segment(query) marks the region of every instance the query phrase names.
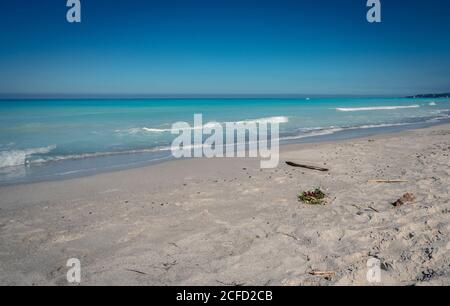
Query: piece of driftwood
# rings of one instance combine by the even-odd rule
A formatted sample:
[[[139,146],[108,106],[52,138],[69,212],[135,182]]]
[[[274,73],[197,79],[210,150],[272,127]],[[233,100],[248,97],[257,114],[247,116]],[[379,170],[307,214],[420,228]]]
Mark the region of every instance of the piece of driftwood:
[[[329,169],[315,166],[308,165],[295,163],[296,162],[286,161],[286,164],[293,167],[303,168],[313,170],[325,172],[329,171]]]
[[[371,206],[368,206],[368,208],[375,212],[379,213],[379,211]]]
[[[405,183],[410,181],[407,180],[370,180],[367,182],[372,183]]]
[[[132,272],[143,275],[147,275],[147,273],[140,271],[132,269],[124,269],[127,271]]]
[[[330,277],[335,275],[335,272],[331,271],[312,271],[310,272],[309,273],[309,274],[315,276],[319,276]]]

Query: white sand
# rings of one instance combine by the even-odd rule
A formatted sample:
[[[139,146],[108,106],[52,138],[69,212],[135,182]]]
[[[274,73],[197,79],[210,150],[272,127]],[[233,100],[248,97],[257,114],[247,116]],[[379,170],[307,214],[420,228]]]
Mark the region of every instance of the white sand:
[[[343,142],[286,146],[281,161],[294,160],[330,167],[329,173],[293,168],[281,163],[276,170],[259,170],[259,161],[246,159],[202,159],[170,162],[155,166],[57,182],[49,182],[0,188],[0,285],[66,285],[66,261],[70,258],[80,258],[82,265],[82,285],[210,285],[233,284],[256,285],[368,285],[366,261],[373,256],[382,261],[382,285],[450,284],[450,124],[433,128],[377,137],[372,142],[367,138]],[[320,186],[333,201],[328,206],[311,206],[297,202],[298,192]],[[418,198],[415,203],[396,208],[390,204],[407,192],[412,192]],[[389,184],[367,183],[371,179],[408,179],[409,183]],[[314,270],[336,272],[332,278],[309,275]]]

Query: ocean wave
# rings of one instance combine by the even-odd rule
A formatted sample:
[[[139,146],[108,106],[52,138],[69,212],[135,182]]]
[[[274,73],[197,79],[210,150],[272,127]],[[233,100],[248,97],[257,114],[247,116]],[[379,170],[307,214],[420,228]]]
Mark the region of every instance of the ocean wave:
[[[289,118],[285,116],[276,116],[272,117],[253,119],[249,119],[241,121],[216,123],[212,122],[208,123],[201,127],[191,127],[190,130],[198,130],[206,128],[210,128],[211,129],[218,125],[227,124],[273,124],[277,123],[280,124],[289,122]],[[130,134],[132,135],[142,133],[178,133],[178,130],[170,128],[159,128],[143,127],[138,128],[133,128],[125,130],[117,130],[114,132],[121,134]]]
[[[294,140],[312,137],[330,135],[345,130],[344,128],[338,127],[331,127],[327,128],[319,128],[309,129],[309,131],[304,131],[302,134],[293,136],[289,136],[281,137],[280,140]]]
[[[426,122],[437,122],[450,119],[450,115],[445,113],[443,114],[433,118],[428,119]]]
[[[415,123],[393,123],[391,124],[374,124],[370,125],[352,126],[347,126],[341,127],[335,126],[325,127],[321,127],[302,129],[300,135],[282,137],[281,140],[293,140],[313,137],[331,135],[343,131],[355,130],[364,129],[370,129],[387,127],[404,126],[411,125]]]
[[[176,129],[166,129],[150,128],[144,127],[140,129],[145,132],[155,133],[172,132],[176,133],[180,132]],[[202,126],[195,126],[188,129],[190,130],[200,130],[206,128],[213,128],[218,125],[220,124],[218,123],[208,123]]]
[[[133,154],[153,153],[160,152],[171,152],[171,145],[140,149],[134,149],[119,151],[86,153],[63,155],[56,155],[44,156],[57,148],[54,146],[50,146],[46,147],[22,150],[16,150],[0,151],[0,168],[37,164],[41,164],[71,160],[79,160],[83,159]],[[405,122],[403,123],[393,123],[371,124],[352,126],[334,126],[322,127],[302,128],[297,130],[297,135],[286,135],[279,138],[280,141],[296,140],[320,136],[331,135],[339,132],[364,129],[386,128],[391,127],[413,125],[420,122]],[[447,120],[450,118],[449,110],[440,110],[440,115],[421,122],[431,123],[436,121]],[[184,149],[193,149],[205,146],[202,144],[200,145],[186,145]],[[258,119],[258,122],[267,122],[266,119]],[[280,117],[277,122],[285,120]],[[244,123],[249,121],[240,121]]]
[[[270,124],[276,123],[280,124],[283,123],[287,123],[289,122],[289,118],[286,116],[274,116],[276,117],[271,117],[255,119],[248,119],[243,121],[231,122],[230,123],[242,124],[257,123],[259,124],[264,123],[272,123]]]
[[[171,129],[162,129],[154,128],[143,127],[139,128],[133,128],[122,130],[115,130],[115,133],[119,134],[128,135],[132,135],[146,133],[158,133],[171,132]]]
[[[155,128],[141,127],[143,128],[133,128],[125,130],[117,130],[114,132],[121,134],[131,134],[131,135],[143,133],[172,133],[170,132],[178,133],[178,130],[174,129],[168,129],[170,128],[165,129]],[[216,125],[214,124],[207,124],[202,127],[192,127],[188,130],[199,130],[205,128],[212,128]]]
[[[26,165],[32,161],[28,160],[34,155],[43,154],[47,154],[57,148],[54,145],[50,146],[38,148],[35,148],[22,150],[18,150],[0,151],[0,168],[12,167],[17,166],[22,166]]]
[[[145,127],[141,128],[142,131],[147,132],[159,133],[166,132],[171,132],[171,129],[164,129],[150,128]]]
[[[103,152],[85,153],[65,155],[53,156],[46,157],[30,161],[31,164],[41,164],[45,163],[72,160],[79,160],[89,158],[103,157],[123,155],[136,154],[152,153],[164,151],[171,151],[170,145],[165,147],[160,147],[144,149],[127,150],[121,151]]]
[[[371,107],[351,108],[336,108],[337,111],[346,112],[368,111],[390,110],[403,109],[420,108],[420,105],[411,105],[407,106],[389,106]]]

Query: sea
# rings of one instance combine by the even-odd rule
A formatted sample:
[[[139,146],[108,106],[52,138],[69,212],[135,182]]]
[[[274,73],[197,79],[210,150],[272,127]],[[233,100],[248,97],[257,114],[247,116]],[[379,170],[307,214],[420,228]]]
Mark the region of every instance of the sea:
[[[186,122],[193,125],[194,114],[203,114],[203,122],[274,122],[280,125],[280,144],[305,143],[347,139],[425,127],[450,122],[450,99],[400,98],[247,98],[131,99],[72,99],[0,100],[0,185],[6,185],[65,179],[150,165],[173,159],[169,145],[177,135],[172,133],[172,125],[177,122]]]

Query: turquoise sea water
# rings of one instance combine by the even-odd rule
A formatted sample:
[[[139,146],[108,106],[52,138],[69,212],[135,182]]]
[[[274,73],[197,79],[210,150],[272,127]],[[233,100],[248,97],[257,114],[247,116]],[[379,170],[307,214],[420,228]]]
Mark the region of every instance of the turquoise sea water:
[[[145,165],[170,159],[170,143],[177,136],[170,133],[172,124],[179,121],[193,122],[193,116],[197,113],[203,114],[203,121],[228,122],[262,120],[281,122],[280,129],[282,143],[301,142],[347,138],[432,125],[450,121],[450,99],[363,98],[311,99],[170,99],[124,100],[0,100],[0,185],[87,175],[99,172]]]

